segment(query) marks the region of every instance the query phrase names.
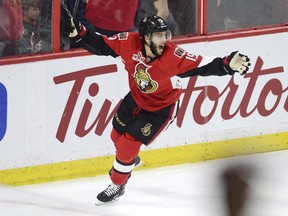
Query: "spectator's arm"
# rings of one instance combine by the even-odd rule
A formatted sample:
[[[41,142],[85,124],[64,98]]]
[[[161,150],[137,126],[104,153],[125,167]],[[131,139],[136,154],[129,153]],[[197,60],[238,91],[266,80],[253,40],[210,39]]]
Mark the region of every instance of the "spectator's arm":
[[[155,0],[154,2],[154,6],[157,11],[157,16],[161,17],[162,18],[166,21],[169,15],[169,11],[168,4],[167,0]]]

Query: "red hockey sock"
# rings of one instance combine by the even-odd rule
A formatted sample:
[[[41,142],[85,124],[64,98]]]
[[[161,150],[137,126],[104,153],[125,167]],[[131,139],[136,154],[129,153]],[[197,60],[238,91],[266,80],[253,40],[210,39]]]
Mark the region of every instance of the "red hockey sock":
[[[116,148],[116,158],[113,164],[113,168],[111,178],[112,182],[119,185],[125,184],[128,180],[134,168],[135,159],[139,152],[142,144],[141,142],[136,140],[135,138],[130,135],[126,133],[125,133],[118,138],[115,144]]]

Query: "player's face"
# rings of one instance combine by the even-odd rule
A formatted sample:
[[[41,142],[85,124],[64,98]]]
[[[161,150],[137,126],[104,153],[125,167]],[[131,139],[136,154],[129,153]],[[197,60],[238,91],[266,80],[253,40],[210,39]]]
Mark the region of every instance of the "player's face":
[[[156,56],[161,56],[163,53],[165,46],[167,40],[168,40],[167,36],[167,32],[165,31],[161,32],[156,32],[152,34],[150,42],[150,48],[152,53]]]

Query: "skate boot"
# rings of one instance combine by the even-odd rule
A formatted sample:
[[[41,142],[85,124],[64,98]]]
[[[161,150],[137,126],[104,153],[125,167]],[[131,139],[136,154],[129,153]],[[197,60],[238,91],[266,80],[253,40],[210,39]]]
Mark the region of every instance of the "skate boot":
[[[106,189],[97,195],[97,199],[95,205],[101,205],[112,202],[119,200],[120,196],[124,195],[125,189],[126,184],[122,185],[117,185],[113,183],[111,183]]]

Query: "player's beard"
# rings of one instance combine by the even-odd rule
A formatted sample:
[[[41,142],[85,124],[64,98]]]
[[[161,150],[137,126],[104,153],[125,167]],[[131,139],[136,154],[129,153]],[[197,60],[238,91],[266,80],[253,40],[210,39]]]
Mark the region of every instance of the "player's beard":
[[[163,54],[164,48],[163,50],[160,54],[157,50],[157,46],[154,42],[153,44],[153,41],[150,41],[150,46],[149,46],[152,53],[157,57],[161,56]]]

